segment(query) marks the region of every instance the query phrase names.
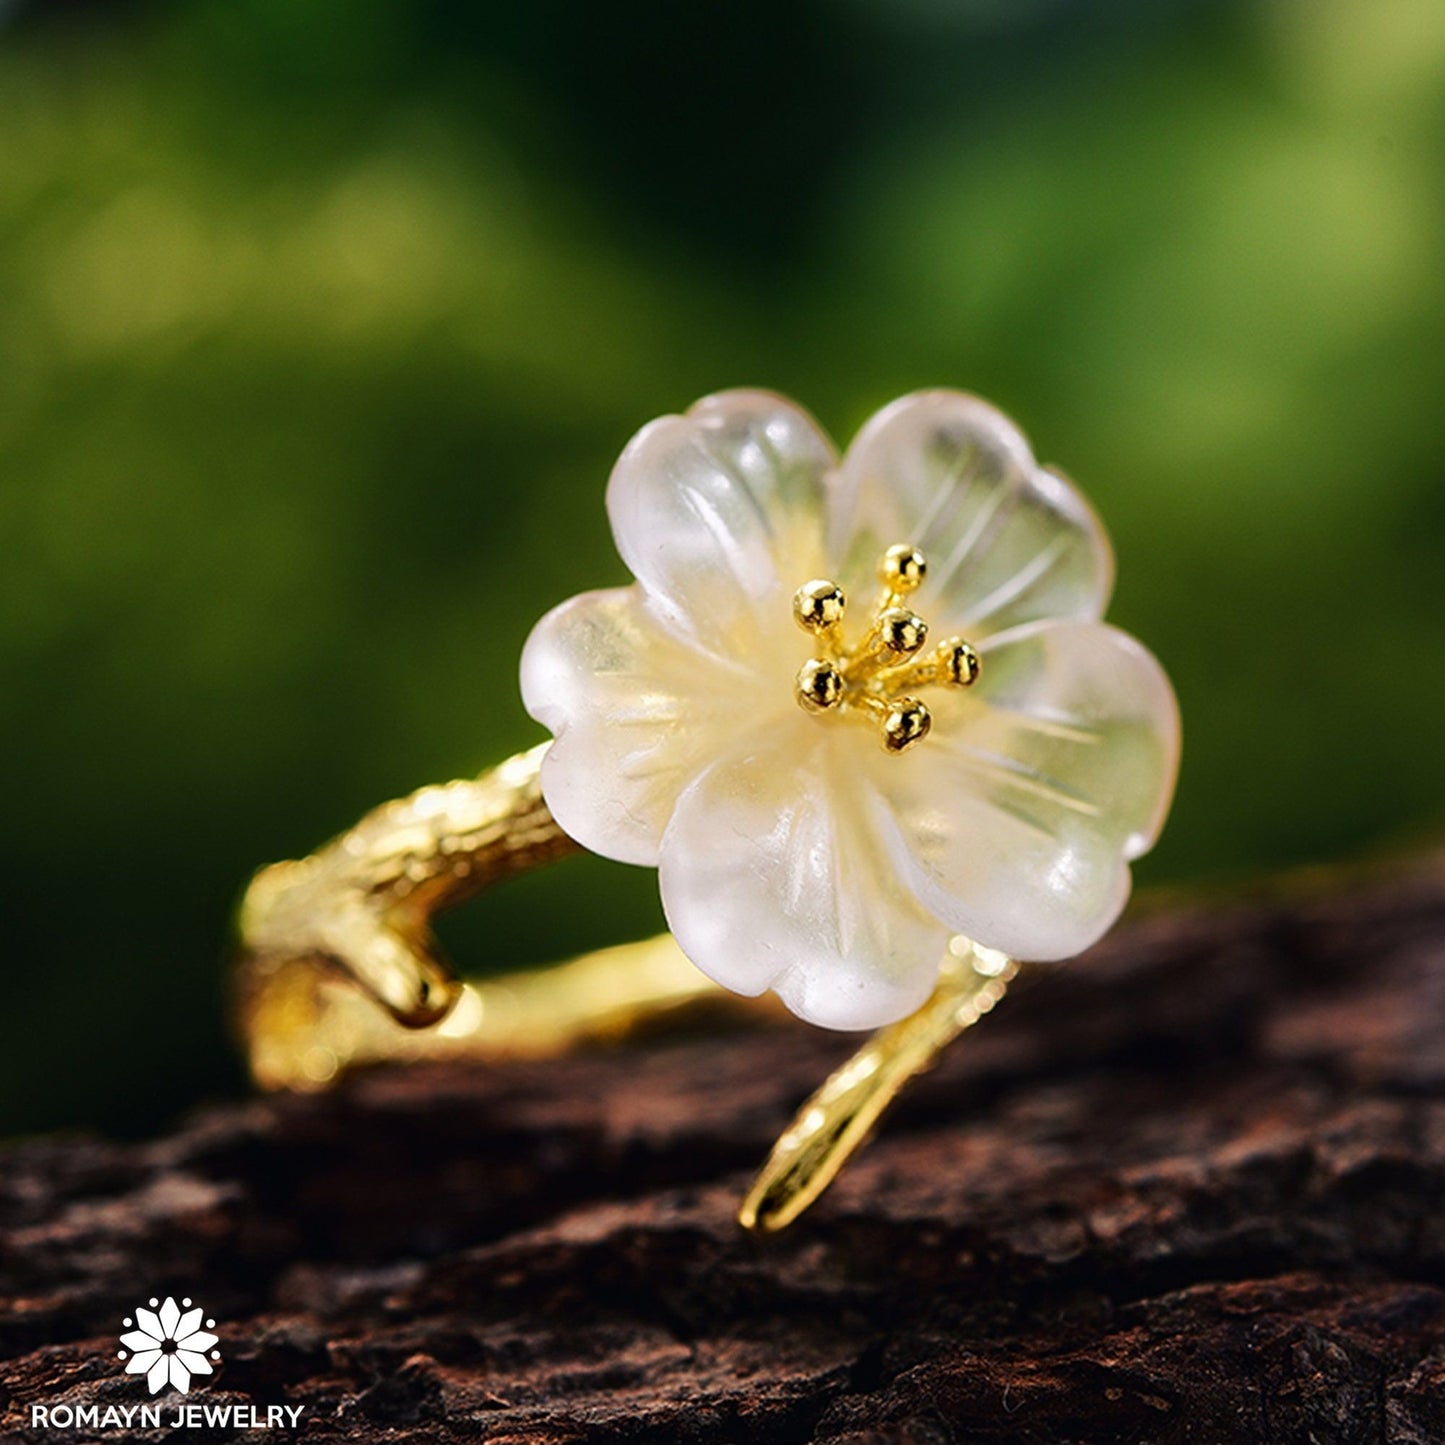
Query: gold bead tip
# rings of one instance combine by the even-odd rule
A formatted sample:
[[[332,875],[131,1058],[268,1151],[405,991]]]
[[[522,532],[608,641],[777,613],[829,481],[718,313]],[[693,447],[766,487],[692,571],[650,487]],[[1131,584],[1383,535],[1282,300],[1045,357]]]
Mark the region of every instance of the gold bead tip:
[[[882,735],[885,748],[891,753],[901,753],[928,735],[932,724],[931,714],[926,706],[916,699],[904,698],[891,705],[884,719]]]
[[[796,591],[793,601],[794,618],[800,627],[815,634],[837,627],[843,621],[846,605],[844,593],[836,583],[825,579],[817,579],[806,583]]]
[[[925,557],[917,548],[909,544],[900,544],[891,547],[885,552],[878,565],[878,575],[881,582],[893,593],[905,593],[914,591],[921,585],[926,575],[927,566]]]
[[[889,608],[883,612],[878,621],[880,641],[887,650],[902,657],[910,657],[920,650],[926,639],[928,630],[926,622],[916,614],[904,608]]]
[[[963,639],[953,638],[943,644],[940,650],[949,684],[966,688],[976,682],[980,672],[980,660],[974,648]]]
[[[836,665],[824,659],[811,659],[802,666],[797,676],[796,689],[798,699],[809,710],[822,712],[837,707],[842,703],[844,692],[844,681],[842,673]]]

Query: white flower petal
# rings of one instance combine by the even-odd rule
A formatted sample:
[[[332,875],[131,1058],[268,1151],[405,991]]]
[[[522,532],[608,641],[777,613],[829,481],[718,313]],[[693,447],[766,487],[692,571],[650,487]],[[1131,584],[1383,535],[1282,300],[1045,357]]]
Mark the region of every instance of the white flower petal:
[[[159,1342],[168,1337],[168,1333],[163,1326],[157,1314],[152,1310],[142,1307],[137,1309],[135,1313],[136,1323],[138,1327]]]
[[[210,1361],[202,1354],[196,1352],[178,1348],[175,1357],[191,1375],[203,1374],[210,1375],[213,1371]]]
[[[718,655],[740,656],[761,630],[766,635],[789,623],[788,600],[798,585],[816,575],[821,565],[825,479],[837,462],[832,446],[806,413],[786,399],[762,391],[731,391],[702,399],[683,416],[663,416],[642,429],[623,452],[607,486],[607,506],[618,551],[668,625]]]
[[[200,1325],[203,1318],[204,1312],[200,1307],[194,1307],[181,1314],[170,1336],[179,1343],[184,1337],[196,1331]]]
[[[181,1317],[181,1310],[173,1297],[167,1297],[161,1306],[159,1312],[159,1319],[165,1339],[173,1339]]]
[[[172,1354],[167,1359],[169,1370],[169,1379],[173,1388],[181,1393],[188,1393],[190,1382],[190,1374],[186,1367],[177,1354]]]
[[[842,584],[852,593],[871,596],[876,589],[872,571],[883,550],[896,543],[912,543],[922,549],[929,564],[928,578],[913,603],[936,630],[961,631],[972,640],[1044,617],[1100,618],[1105,608],[1113,581],[1112,553],[1105,532],[1086,501],[1068,481],[1036,464],[1025,438],[1007,417],[980,399],[963,393],[939,390],[914,393],[890,404],[866,422],[844,458],[836,504],[830,516],[830,552],[839,561]]]
[[[1181,744],[1177,703],[1161,666],[1140,644],[1112,627],[1087,621],[1032,624],[983,644],[981,680],[968,692],[928,693],[935,723],[927,739],[902,756],[880,758],[871,767],[877,786],[888,794],[911,844],[910,878],[924,904],[954,929],[981,943],[1029,961],[1070,957],[1095,942],[1117,917],[1129,894],[1128,861],[1148,850],[1161,827],[1173,790]]]
[[[147,1383],[151,1394],[155,1395],[165,1388],[170,1378],[171,1355],[159,1354],[149,1369],[147,1375]]]
[[[703,972],[734,992],[753,995],[773,986],[791,1009],[813,1024],[838,1029],[870,1029],[904,1016],[924,1002],[932,990],[949,931],[925,912],[898,878],[901,843],[881,801],[869,787],[858,787],[857,751],[877,745],[867,729],[797,714],[783,734],[772,728],[744,740],[713,764],[681,797],[661,849],[660,882],[665,913],[681,948]]]
[[[126,1366],[126,1373],[139,1374],[148,1373],[163,1356],[159,1348],[152,1348],[138,1351],[132,1355]]]
[[[778,708],[793,708],[790,678],[785,674],[769,688],[686,645],[655,621],[639,588],[584,593],[548,613],[532,632],[521,658],[521,684],[525,708],[557,738],[543,761],[542,786],[549,808],[565,831],[595,853],[622,861],[656,867],[660,842],[679,793],[745,723],[756,720],[758,698],[775,695]]]
[[[158,1349],[162,1341],[140,1330],[133,1330],[119,1336],[119,1343],[130,1350],[138,1352]]]
[[[218,1342],[218,1336],[205,1330],[197,1330],[176,1340],[177,1349],[198,1352],[203,1352],[215,1347]]]

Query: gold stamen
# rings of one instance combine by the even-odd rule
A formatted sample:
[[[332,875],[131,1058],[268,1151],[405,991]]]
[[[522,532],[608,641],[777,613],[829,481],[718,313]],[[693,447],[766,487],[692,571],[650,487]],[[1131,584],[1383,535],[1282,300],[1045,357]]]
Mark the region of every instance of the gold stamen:
[[[894,753],[900,753],[926,737],[931,728],[931,713],[923,703],[913,698],[901,698],[891,705],[883,724],[883,742],[886,749]]]
[[[805,583],[793,596],[795,622],[818,639],[821,654],[807,661],[794,678],[797,702],[811,713],[855,711],[878,722],[883,743],[889,752],[900,753],[928,735],[933,721],[928,707],[910,694],[922,686],[971,686],[979,675],[980,661],[973,647],[960,637],[952,637],[920,656],[929,632],[925,620],[902,602],[923,584],[928,564],[918,548],[904,544],[890,547],[878,563],[877,574],[883,586],[870,626],[856,646],[846,646],[842,635],[845,601],[841,587],[821,578]]]
[[[962,639],[954,637],[940,644],[925,658],[919,658],[898,667],[885,670],[877,675],[877,681],[891,691],[934,685],[969,687],[977,680],[980,670],[980,659],[972,646]]]
[[[849,661],[856,676],[865,678],[880,670],[879,663],[886,667],[911,657],[921,648],[927,637],[927,623],[907,608],[888,607],[877,616],[856,653],[850,656]]]
[[[899,544],[889,548],[880,561],[878,567],[879,580],[888,588],[890,594],[899,595],[912,592],[921,585],[926,575],[927,566],[925,557],[917,548],[907,544]]]
[[[969,687],[978,680],[981,664],[978,654],[972,646],[963,639],[954,637],[941,645],[939,652],[945,667],[948,681],[952,686]]]
[[[821,635],[832,631],[840,625],[844,617],[846,604],[843,590],[835,583],[826,579],[815,579],[798,588],[793,599],[794,619],[800,627],[816,635]]]
[[[800,703],[810,711],[825,711],[839,706],[843,702],[844,686],[843,675],[833,662],[823,659],[811,659],[800,668],[796,681],[796,695]]]
[[[880,641],[889,651],[908,658],[918,652],[927,638],[927,623],[916,614],[901,608],[889,608],[880,619]]]

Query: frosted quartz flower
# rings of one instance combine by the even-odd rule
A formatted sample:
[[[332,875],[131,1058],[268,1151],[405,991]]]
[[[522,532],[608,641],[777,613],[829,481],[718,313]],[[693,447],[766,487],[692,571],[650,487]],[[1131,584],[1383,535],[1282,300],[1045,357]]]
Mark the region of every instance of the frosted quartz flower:
[[[784,397],[753,390],[720,393],[644,427],[620,456],[606,493],[613,534],[636,585],[576,596],[541,619],[524,649],[521,684],[527,710],[556,736],[541,770],[544,796],[559,825],[587,848],[612,859],[658,867],[667,922],[687,957],[721,985],[749,996],[771,988],[803,1019],[835,1029],[875,1028],[925,1002],[954,933],[1023,960],[1060,960],[1094,943],[1119,915],[1130,889],[1129,863],[1153,845],[1171,798],[1179,751],[1178,708],[1163,669],[1139,643],[1101,620],[1112,587],[1112,551],[1098,519],[1067,479],[1035,463],[1025,438],[1003,414],[969,394],[934,390],[903,397],[869,419],[842,460],[811,418]]]

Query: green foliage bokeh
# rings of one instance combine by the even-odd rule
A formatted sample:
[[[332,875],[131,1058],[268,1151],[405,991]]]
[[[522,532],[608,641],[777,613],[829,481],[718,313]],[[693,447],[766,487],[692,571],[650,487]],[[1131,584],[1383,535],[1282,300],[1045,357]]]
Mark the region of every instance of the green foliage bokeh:
[[[919,385],[962,385],[998,401],[1093,496],[1122,559],[1114,617],[1160,654],[1177,682],[1186,724],[1185,764],[1173,821],[1141,881],[1214,879],[1385,848],[1438,829],[1445,795],[1438,668],[1445,648],[1445,471],[1440,448],[1445,349],[1445,11],[1436,0],[957,4],[936,0],[791,0],[723,7],[543,0],[506,14],[397,0],[219,2],[11,11],[0,40],[0,721],[10,993],[0,1054],[0,1131],[84,1122],[135,1129],[240,1079],[224,1033],[220,964],[232,901],[255,865],[306,851],[379,800],[491,762],[540,738],[517,701],[515,660],[532,620],[564,595],[622,580],[600,503],[609,463],[638,424],[728,384],[768,385],[802,399],[842,441],[876,405]],[[659,925],[650,875],[587,860],[505,889],[448,932],[468,963],[540,961]]]

